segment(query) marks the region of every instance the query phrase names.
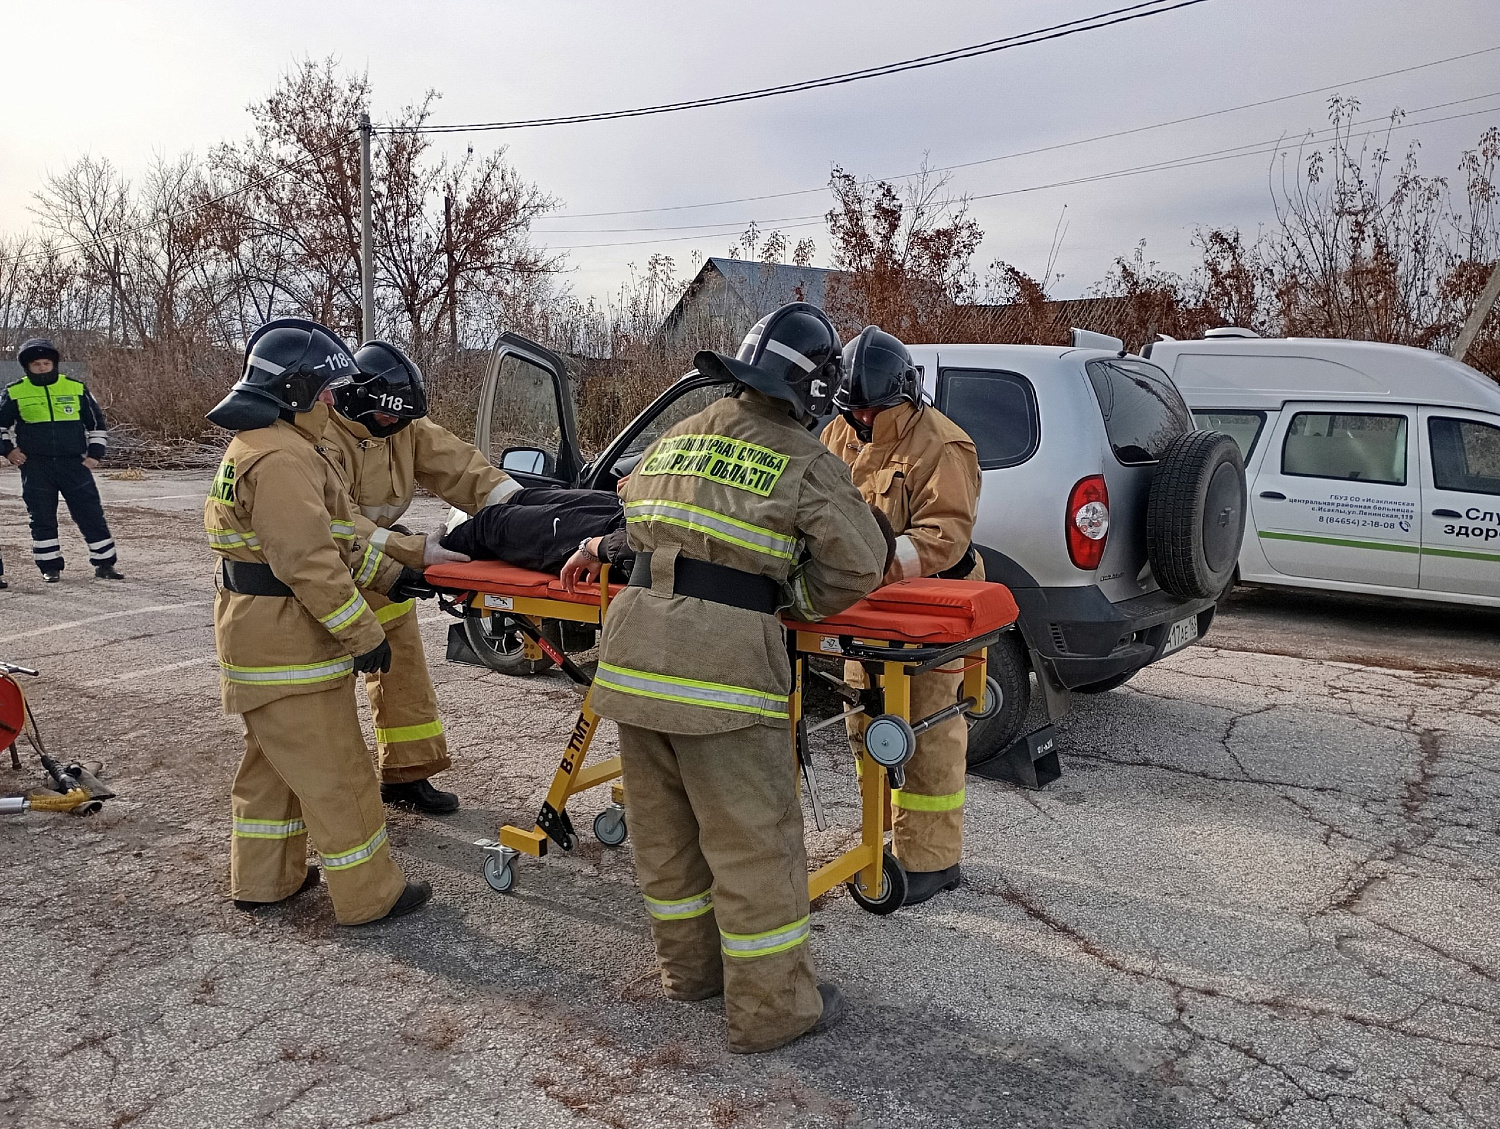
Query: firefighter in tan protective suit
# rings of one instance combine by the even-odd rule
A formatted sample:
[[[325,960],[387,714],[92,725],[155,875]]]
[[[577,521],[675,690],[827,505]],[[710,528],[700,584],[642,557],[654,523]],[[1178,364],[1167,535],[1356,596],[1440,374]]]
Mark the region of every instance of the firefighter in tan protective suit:
[[[622,492],[630,546],[637,552],[629,586],[609,607],[591,701],[598,713],[617,721],[638,876],[649,914],[665,993],[675,1000],[697,1000],[724,993],[730,1050],[759,1053],[838,1022],[847,1008],[836,986],[816,983],[809,948],[809,906],[802,817],[789,724],[790,664],[777,608],[791,601],[801,619],[816,619],[845,609],[877,585],[887,555],[885,537],[842,466],[804,425],[826,401],[839,364],[839,340],[821,309],[800,303],[782,307],[751,330],[735,359],[700,351],[697,369],[736,382],[738,391],[670,428],[644,455]],[[563,571],[573,573],[583,546]]]
[[[896,536],[896,555],[883,580],[884,584],[915,577],[983,580],[983,565],[970,544],[981,481],[976,450],[970,436],[936,409],[921,403],[917,371],[903,343],[872,325],[844,349],[842,379],[832,401],[842,414],[823,429],[823,442],[848,465],[863,498],[886,515]],[[909,887],[904,904],[912,906],[959,885],[968,724],[957,715],[919,736],[914,757],[906,764],[903,788],[892,792],[894,852],[907,871]],[[962,681],[962,670],[942,668],[911,679],[912,717],[925,717],[954,702]],[[851,745],[861,754],[867,717],[860,714],[848,720]],[[866,686],[863,666],[848,662],[845,679],[855,686]]]
[[[231,888],[236,907],[247,910],[284,900],[319,883],[319,869],[307,865],[307,840],[320,853],[338,921],[351,926],[412,911],[431,897],[426,882],[407,882],[390,855],[382,803],[355,706],[352,673],[387,669],[392,652],[373,610],[358,589],[397,593],[416,575],[357,536],[346,486],[319,443],[329,416],[327,382],[353,373],[355,361],[331,331],[311,322],[287,318],[265,324],[249,341],[244,376],[207,418],[234,433],[205,504],[205,525],[211,547],[221,559],[214,619],[224,710],[243,717],[246,747],[232,790]]]
[[[405,533],[396,523],[407,511],[418,483],[447,503],[472,515],[484,506],[506,501],[522,487],[490,463],[480,451],[427,418],[425,387],[419,368],[395,346],[372,340],[354,353],[359,374],[332,387],[335,412],[325,435],[325,448],[342,469],[356,509],[355,525],[358,536],[411,569],[469,558],[440,548],[437,537]],[[458,809],[458,795],[435,788],[429,779],[452,766],[412,600],[392,601],[368,590],[366,594],[393,650],[390,671],[365,675],[365,683],[373,714],[383,799],[437,815]]]

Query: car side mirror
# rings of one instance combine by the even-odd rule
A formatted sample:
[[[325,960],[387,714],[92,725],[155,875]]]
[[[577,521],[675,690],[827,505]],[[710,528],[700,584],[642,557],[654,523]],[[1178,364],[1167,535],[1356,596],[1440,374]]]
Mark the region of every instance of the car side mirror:
[[[540,448],[514,447],[505,450],[501,457],[501,469],[510,472],[537,475],[554,475],[556,470],[554,456]]]

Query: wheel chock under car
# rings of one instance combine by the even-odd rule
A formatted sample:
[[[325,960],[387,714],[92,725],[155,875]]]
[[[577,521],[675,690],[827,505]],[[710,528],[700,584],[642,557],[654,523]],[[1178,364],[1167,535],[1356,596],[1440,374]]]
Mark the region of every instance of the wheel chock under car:
[[[1046,725],[1020,738],[1000,754],[968,769],[970,775],[1013,784],[1033,790],[1042,788],[1060,778],[1061,770],[1057,749],[1056,730],[1052,725]]]

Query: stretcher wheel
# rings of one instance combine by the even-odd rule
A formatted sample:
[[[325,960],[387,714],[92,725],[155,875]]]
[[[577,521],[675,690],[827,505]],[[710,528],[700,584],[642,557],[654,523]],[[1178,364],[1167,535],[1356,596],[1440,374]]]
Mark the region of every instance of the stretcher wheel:
[[[969,712],[968,716],[975,721],[983,721],[994,717],[1000,710],[1004,702],[1004,694],[997,680],[992,676],[987,676],[985,685],[984,698],[979,707]]]
[[[596,816],[593,822],[593,831],[600,843],[608,847],[618,847],[626,841],[628,830],[624,808],[619,805],[613,804]]]
[[[892,913],[903,905],[908,891],[907,875],[900,861],[887,849],[883,854],[879,896],[873,899],[860,892],[857,881],[848,882],[847,887],[854,901],[862,908],[870,913],[884,916]]]
[[[864,733],[865,746],[872,759],[887,769],[900,767],[910,760],[916,749],[916,736],[910,724],[903,718],[888,714],[881,714],[870,721]]]
[[[516,878],[513,858],[504,858],[497,852],[486,853],[483,865],[483,875],[489,886],[498,893],[507,894],[513,890]]]

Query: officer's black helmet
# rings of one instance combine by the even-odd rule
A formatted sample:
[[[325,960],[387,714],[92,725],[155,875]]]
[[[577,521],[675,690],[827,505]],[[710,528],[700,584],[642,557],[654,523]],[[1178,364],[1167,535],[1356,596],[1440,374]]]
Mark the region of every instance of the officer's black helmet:
[[[17,360],[24,371],[28,371],[29,364],[37,360],[47,358],[52,360],[55,368],[60,362],[61,357],[59,351],[50,339],[44,337],[30,338],[23,342],[17,355]]]
[[[817,418],[827,412],[831,394],[839,379],[841,344],[837,332],[824,312],[812,304],[799,302],[785,305],[763,318],[747,333],[734,359],[708,350],[698,352],[693,363],[700,372],[723,376],[792,404],[799,416]]]
[[[908,349],[898,338],[870,325],[843,349],[842,377],[833,397],[833,407],[847,416],[852,410],[889,407],[904,401],[919,403],[919,375]]]
[[[428,415],[428,406],[424,379],[418,367],[396,346],[380,341],[370,341],[361,346],[353,355],[359,372],[352,376],[339,378],[331,385],[335,409],[346,418],[360,423],[376,436],[385,437],[395,434],[413,420]],[[375,420],[377,414],[397,417],[393,424],[382,424]]]
[[[356,364],[346,344],[331,330],[310,320],[280,317],[260,326],[247,345],[244,373],[226,398],[206,415],[210,422],[233,431],[269,426],[283,410],[298,413],[310,411],[323,388],[336,378],[356,373]]]

